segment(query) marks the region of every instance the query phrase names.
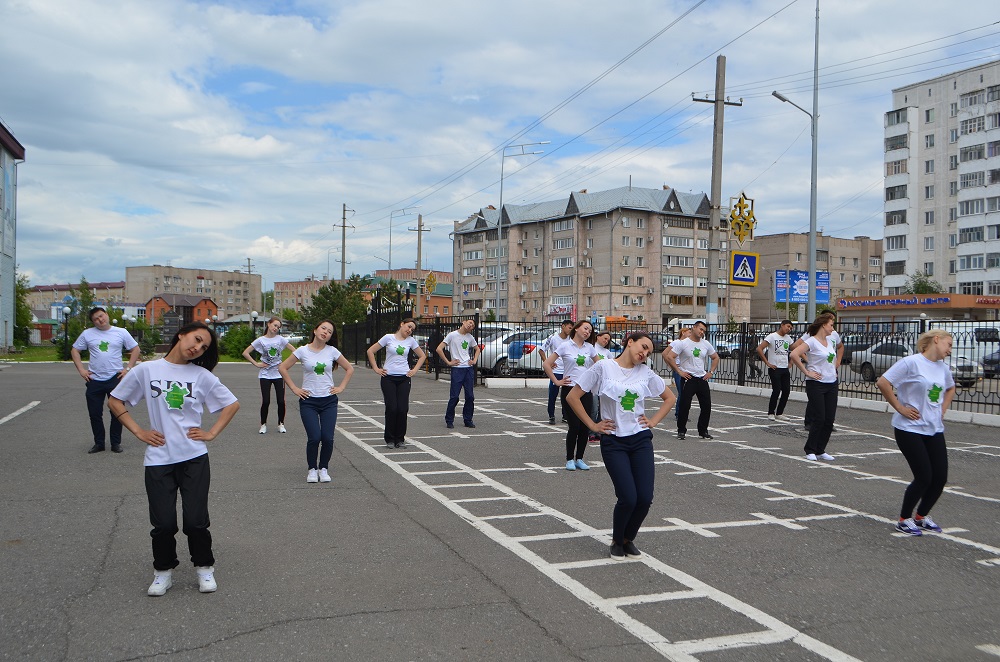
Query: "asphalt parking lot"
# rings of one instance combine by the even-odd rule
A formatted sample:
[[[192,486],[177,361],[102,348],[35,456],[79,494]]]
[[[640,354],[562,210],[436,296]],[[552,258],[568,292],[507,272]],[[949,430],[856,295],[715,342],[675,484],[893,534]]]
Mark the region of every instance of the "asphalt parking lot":
[[[360,367],[342,398],[330,484],[306,484],[303,432],[295,403],[289,398],[288,433],[259,435],[257,371],[247,365],[221,364],[216,372],[241,400],[242,410],[221,437],[210,444],[213,479],[210,505],[219,591],[200,595],[179,533],[181,560],[172,589],[162,599],[145,596],[152,570],[140,443],[126,433],[126,453],[86,455],[91,442],[82,383],[71,365],[0,365],[0,437],[5,459],[2,473],[0,658],[42,660],[231,659],[458,660],[510,658],[532,660],[987,660],[1000,658],[1000,442],[996,428],[957,423],[949,424],[950,482],[933,514],[945,533],[910,539],[892,528],[909,474],[884,413],[844,409],[828,450],[838,459],[828,464],[803,459],[802,403],[789,403],[790,423],[767,421],[764,398],[716,392],[710,440],[674,438],[672,416],[653,438],[657,453],[656,497],[637,542],[645,557],[620,563],[607,557],[614,494],[595,445],[586,452],[592,471],[564,470],[564,425],[548,426],[542,389],[476,389],[476,429],[443,427],[448,385],[424,374],[414,378],[407,449],[387,450],[381,442],[382,403],[376,375]]]

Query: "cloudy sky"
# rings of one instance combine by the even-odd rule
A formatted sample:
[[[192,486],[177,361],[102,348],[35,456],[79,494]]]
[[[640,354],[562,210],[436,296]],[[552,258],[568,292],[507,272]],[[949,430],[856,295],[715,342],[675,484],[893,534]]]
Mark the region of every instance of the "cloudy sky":
[[[593,191],[627,185],[710,192],[712,106],[690,100],[713,92],[716,55],[727,56],[727,95],[744,103],[726,110],[723,201],[743,190],[754,199],[760,233],[808,230],[810,140],[808,115],[770,96],[775,88],[808,110],[811,104],[815,0],[634,0],[626,2],[508,0],[503,3],[386,0],[192,1],[0,0],[0,118],[28,151],[18,170],[18,263],[34,284],[123,279],[125,266],[152,264],[225,269],[246,268],[247,257],[269,283],[339,272],[341,205],[348,206],[347,273],[414,266],[416,212],[425,218],[425,268],[450,270],[452,222],[499,200],[502,146],[545,141],[544,154],[504,159],[504,202],[517,203],[557,199],[584,188]],[[891,89],[1000,58],[1000,29],[991,0],[974,0],[958,12],[930,0],[823,0],[820,31],[819,224],[826,234],[882,236],[883,113],[891,109]]]

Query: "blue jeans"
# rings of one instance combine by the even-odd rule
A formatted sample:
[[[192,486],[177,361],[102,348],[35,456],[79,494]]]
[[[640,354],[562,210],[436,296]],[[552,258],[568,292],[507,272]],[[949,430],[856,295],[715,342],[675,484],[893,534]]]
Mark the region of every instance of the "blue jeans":
[[[462,412],[464,422],[469,423],[473,421],[474,405],[474,398],[475,368],[470,366],[451,369],[450,394],[444,421],[451,425],[455,419],[455,412],[460,393],[464,390],[465,399]]]
[[[614,509],[612,540],[617,543],[634,540],[652,504],[655,471],[651,431],[644,430],[636,434],[624,437],[617,437],[613,435],[602,435],[600,444],[603,461],[614,485],[617,502]]]
[[[560,386],[558,386],[550,380],[549,382],[548,397],[547,411],[549,418],[554,418],[555,406],[556,399],[560,394]],[[554,377],[558,380],[563,380],[563,374],[553,372]],[[563,410],[563,418],[565,418],[565,407]]]
[[[334,446],[334,434],[338,410],[338,395],[333,395],[321,397],[311,397],[299,400],[300,408],[300,415],[307,437],[306,458],[309,469],[328,469]],[[317,465],[317,451],[319,458]]]
[[[684,380],[678,372],[674,370],[674,381],[676,389],[677,395],[675,406],[675,419],[679,419],[680,400],[680,396],[683,388]]]

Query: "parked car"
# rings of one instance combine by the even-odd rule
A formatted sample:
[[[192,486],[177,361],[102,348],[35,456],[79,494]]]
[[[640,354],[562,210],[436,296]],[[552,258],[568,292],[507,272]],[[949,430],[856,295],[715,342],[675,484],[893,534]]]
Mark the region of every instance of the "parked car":
[[[1000,350],[987,354],[983,359],[982,363],[984,371],[984,377],[989,378],[997,377],[1000,373]]]
[[[305,337],[301,334],[292,334],[284,335],[283,336],[288,342],[297,347],[301,345],[305,341]]]
[[[842,362],[843,366],[852,364],[854,354],[867,349],[874,345],[877,339],[873,336],[854,333],[849,333],[842,335],[842,341],[844,345],[844,350]]]
[[[520,338],[509,343],[507,352],[509,366],[512,373],[522,372],[529,373],[544,373],[540,353],[543,344],[548,337],[559,331],[559,327],[534,331],[524,338]]]
[[[498,376],[508,376],[512,374],[512,368],[508,358],[508,348],[512,342],[525,340],[536,332],[528,331],[505,331],[484,338],[479,342],[480,356],[478,364],[480,369],[491,372]]]
[[[854,356],[849,368],[854,372],[859,373],[864,381],[873,382],[887,371],[899,359],[914,353],[914,349],[908,345],[894,340],[889,340],[874,344],[867,349],[859,351]],[[978,381],[984,377],[984,369],[982,365],[963,356],[952,356],[947,360],[957,386],[968,388],[975,386]]]

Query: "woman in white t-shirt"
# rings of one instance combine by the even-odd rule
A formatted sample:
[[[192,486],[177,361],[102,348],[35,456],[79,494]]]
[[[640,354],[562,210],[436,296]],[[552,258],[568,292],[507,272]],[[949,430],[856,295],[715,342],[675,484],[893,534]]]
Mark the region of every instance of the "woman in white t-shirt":
[[[804,449],[807,459],[833,461],[834,457],[825,451],[833,430],[837,408],[838,394],[837,341],[831,337],[834,332],[834,318],[825,314],[819,316],[807,329],[808,337],[790,353],[790,360],[806,377],[807,408],[811,423]]]
[[[943,418],[955,395],[955,383],[949,365],[944,361],[951,353],[953,339],[944,329],[933,329],[921,335],[917,342],[918,353],[906,357],[896,362],[877,380],[876,385],[895,412],[892,419],[896,443],[906,459],[915,478],[906,488],[896,529],[910,535],[921,535],[923,531],[941,532],[942,530],[929,516],[930,511],[942,493],[947,481],[948,465]]]
[[[210,469],[206,443],[217,438],[239,409],[237,399],[211,372],[218,361],[218,341],[212,330],[200,321],[183,326],[175,335],[164,358],[136,365],[112,392],[109,402],[110,411],[128,430],[147,446],[145,454],[145,485],[150,515],[154,578],[147,591],[149,596],[162,596],[172,586],[172,571],[178,564],[175,536],[178,530],[176,508],[178,489],[182,496],[183,530],[187,538],[190,555],[198,577],[200,593],[214,592],[217,588],[208,508]],[[133,407],[145,399],[150,425],[149,429],[142,428],[126,409],[126,403]],[[218,415],[210,430],[202,429],[202,411],[205,407]]]
[[[653,352],[654,343],[646,331],[629,334],[624,350],[616,359],[599,361],[579,376],[567,399],[569,409],[586,422],[591,430],[600,434],[602,459],[614,485],[617,500],[613,515],[611,558],[618,560],[642,555],[633,542],[652,502],[655,472],[651,430],[663,419],[672,407],[676,397],[657,374],[644,362]],[[600,399],[603,420],[594,422],[584,418],[583,397],[591,392]],[[645,399],[656,397],[662,401],[656,412],[647,418],[644,405]]]
[[[278,370],[283,359],[282,353],[285,348],[290,345],[288,340],[280,335],[281,319],[273,316],[266,322],[264,335],[254,340],[242,353],[251,364],[260,369],[259,378],[262,400],[260,411],[260,434],[265,434],[267,430],[266,422],[268,417],[270,398],[270,389],[274,388],[277,407],[279,433],[286,433],[284,422],[286,410],[284,392],[284,383]],[[253,350],[259,353],[261,360],[255,360],[252,355]]]
[[[419,371],[427,357],[413,336],[417,324],[411,317],[402,320],[395,334],[387,334],[368,348],[367,353],[369,363],[375,373],[381,376],[380,383],[385,403],[385,416],[384,439],[387,448],[406,448],[405,438],[407,427],[408,401],[411,388],[411,377]],[[377,364],[376,353],[383,348],[387,351],[382,368]],[[409,355],[411,351],[417,356],[416,364],[412,369],[409,364]]]
[[[562,405],[568,421],[568,429],[566,439],[566,469],[571,471],[576,470],[589,470],[589,466],[582,460],[588,441],[588,428],[581,418],[571,412],[566,405],[566,397],[574,386],[579,375],[592,365],[597,352],[592,342],[593,325],[588,321],[583,319],[574,325],[568,338],[554,347],[543,363],[543,369],[553,383],[559,386]],[[556,359],[561,359],[563,367],[563,377],[559,380],[554,372]],[[584,411],[590,410],[591,402],[590,393],[583,394]]]
[[[309,343],[298,348],[280,364],[279,371],[286,385],[299,398],[300,416],[307,435],[306,457],[308,469],[306,482],[311,483],[332,481],[328,469],[333,450],[333,441],[338,409],[338,395],[345,390],[353,374],[354,368],[334,345],[336,341],[335,328],[332,322],[324,320],[314,328]],[[296,386],[288,372],[297,361],[303,363],[303,380],[301,388]],[[340,385],[335,385],[332,374],[338,364],[345,369],[345,375]]]
[[[594,360],[595,364],[598,360],[615,359],[615,354],[609,347],[611,340],[611,333],[607,330],[603,330],[594,334],[594,346],[596,353]],[[589,411],[592,420],[596,422],[600,420],[600,411],[599,398],[592,396],[592,403]],[[599,436],[592,432],[589,436],[589,442],[599,441]]]

